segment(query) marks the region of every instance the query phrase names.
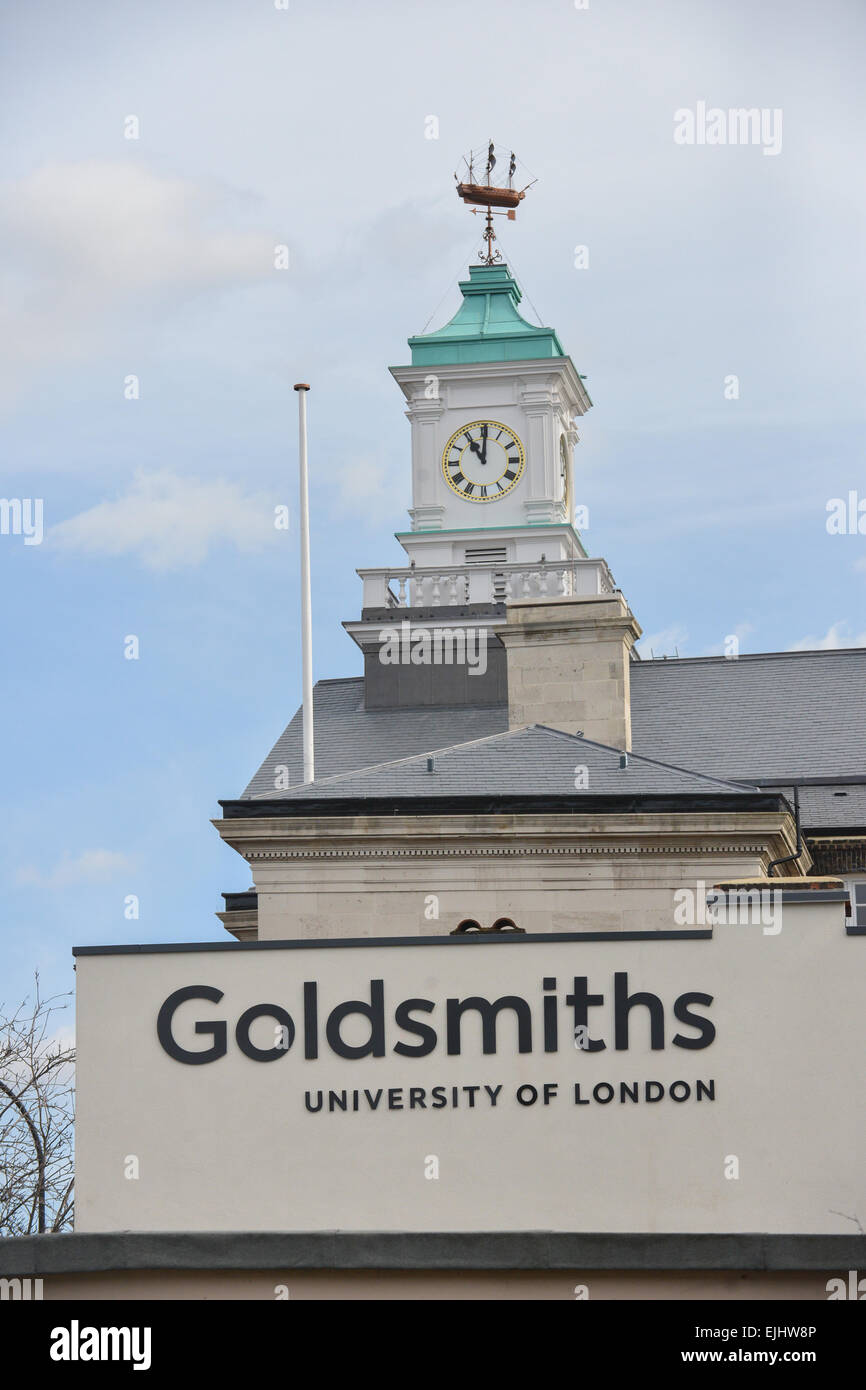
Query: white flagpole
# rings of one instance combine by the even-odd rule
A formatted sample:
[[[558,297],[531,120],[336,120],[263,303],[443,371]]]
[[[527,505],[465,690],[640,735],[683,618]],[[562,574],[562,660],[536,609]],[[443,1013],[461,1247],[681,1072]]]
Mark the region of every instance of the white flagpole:
[[[310,388],[305,382],[294,385],[299,400],[299,471],[300,517],[301,593],[303,711],[303,779],[305,784],[314,781],[314,732],[313,707],[310,556],[306,410],[306,395]]]

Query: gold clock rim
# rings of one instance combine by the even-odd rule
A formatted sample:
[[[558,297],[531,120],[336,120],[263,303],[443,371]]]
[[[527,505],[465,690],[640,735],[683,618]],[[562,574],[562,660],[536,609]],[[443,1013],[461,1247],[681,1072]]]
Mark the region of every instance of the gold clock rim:
[[[560,436],[560,456],[565,466],[564,471],[564,485],[562,502],[568,512],[570,506],[569,467],[569,446],[566,434],[562,433]]]
[[[486,417],[464,423],[450,436],[443,450],[440,463],[442,474],[450,490],[459,498],[472,504],[482,504],[500,500],[509,494],[521,480],[525,468],[526,456],[522,442],[514,429],[503,422]],[[476,425],[484,424],[508,431],[519,451],[520,461],[516,477],[507,489],[493,497],[468,497],[451,482],[446,466],[447,455],[454,440],[467,430]]]

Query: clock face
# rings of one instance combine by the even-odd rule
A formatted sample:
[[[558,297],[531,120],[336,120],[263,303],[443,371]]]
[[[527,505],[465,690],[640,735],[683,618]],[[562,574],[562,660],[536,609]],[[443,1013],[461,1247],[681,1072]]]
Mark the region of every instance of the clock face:
[[[465,424],[451,436],[443,452],[442,470],[449,487],[461,498],[474,502],[491,502],[508,494],[519,482],[525,466],[524,449],[518,437],[510,427],[491,420],[478,420]]]
[[[560,496],[567,510],[569,506],[568,483],[568,447],[565,435],[560,435]]]

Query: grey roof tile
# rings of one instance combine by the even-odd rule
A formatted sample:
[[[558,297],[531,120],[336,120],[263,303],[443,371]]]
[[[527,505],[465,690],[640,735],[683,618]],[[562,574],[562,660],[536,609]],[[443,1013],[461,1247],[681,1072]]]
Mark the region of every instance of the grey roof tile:
[[[857,784],[818,786],[799,786],[799,798],[802,824],[812,829],[866,828],[866,784]],[[771,790],[778,790],[793,803],[793,786],[775,787]]]
[[[840,780],[866,775],[866,648],[805,652],[635,662],[631,667],[632,723],[635,754],[707,777],[760,784],[763,779],[826,777]],[[508,731],[507,707],[364,710],[362,677],[318,682],[314,692],[317,781],[388,763],[391,772],[376,771],[371,780],[384,786],[398,761],[485,740]],[[846,798],[834,796],[834,787],[804,787],[801,792],[804,826],[866,825],[866,788],[851,784]],[[287,766],[290,786],[302,783],[302,722],[299,710],[243,793],[244,797],[268,798],[287,793],[275,785],[276,768]],[[508,764],[485,758],[485,767],[505,793],[550,789],[545,781],[528,787],[528,777],[561,778],[558,762],[545,754],[543,772],[523,745]],[[461,791],[475,790],[464,761]],[[430,793],[424,761],[424,794]]]
[[[426,752],[508,730],[508,718],[505,706],[475,708],[363,709],[363,677],[318,682],[314,690],[314,731],[316,778],[326,777],[400,758]],[[289,784],[303,781],[302,715],[299,709],[245,790],[242,797],[274,797],[277,767],[288,767]]]
[[[832,777],[866,773],[866,647],[831,651],[774,653],[727,659],[723,657],[645,661],[633,664],[631,674],[633,744],[638,750],[717,776],[752,779],[815,776]]]
[[[752,789],[718,779],[701,776],[645,758],[629,755],[627,767],[620,766],[620,750],[540,725],[534,725],[445,748],[432,755],[433,770],[428,769],[428,755],[385,762],[377,766],[324,779],[279,793],[282,798],[327,799],[346,797],[497,795],[551,795],[574,796],[578,789],[589,795],[699,793],[745,793]],[[575,774],[578,768],[587,770],[580,776],[585,785],[575,789]]]

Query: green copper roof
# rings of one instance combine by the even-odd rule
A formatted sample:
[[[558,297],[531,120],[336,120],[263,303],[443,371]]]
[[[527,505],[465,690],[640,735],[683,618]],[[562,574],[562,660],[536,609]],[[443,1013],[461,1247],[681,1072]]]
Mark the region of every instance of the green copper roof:
[[[469,267],[469,280],[458,283],[464,300],[453,319],[442,328],[432,333],[411,337],[408,342],[412,352],[412,366],[561,357],[566,356],[554,330],[532,326],[517,312],[522,293],[505,264],[492,265],[478,265]]]

